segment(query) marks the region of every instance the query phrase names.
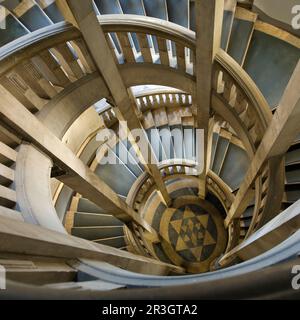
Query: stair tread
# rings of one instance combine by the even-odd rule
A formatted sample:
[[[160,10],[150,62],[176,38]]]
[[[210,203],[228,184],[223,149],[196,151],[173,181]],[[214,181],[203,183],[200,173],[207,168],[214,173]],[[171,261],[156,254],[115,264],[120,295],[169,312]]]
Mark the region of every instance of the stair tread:
[[[69,289],[78,290],[82,289],[87,290],[87,289],[91,290],[104,291],[108,291],[125,287],[124,285],[117,284],[100,280],[95,280],[91,281],[73,282],[60,283],[58,283],[47,285],[45,285],[45,287],[59,289]]]
[[[115,228],[121,228],[122,230],[123,226],[84,226],[82,227],[74,227],[71,229],[100,229]]]
[[[112,240],[116,239],[125,238],[125,236],[123,235],[119,236],[111,237],[103,239],[99,239],[93,240],[96,242],[97,241]]]

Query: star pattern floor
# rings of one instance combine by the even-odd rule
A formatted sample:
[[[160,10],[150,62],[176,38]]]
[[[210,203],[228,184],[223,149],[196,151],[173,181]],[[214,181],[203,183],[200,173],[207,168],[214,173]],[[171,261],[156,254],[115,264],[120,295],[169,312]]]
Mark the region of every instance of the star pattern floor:
[[[214,250],[217,243],[217,233],[215,223],[208,213],[202,212],[201,208],[194,205],[188,205],[177,209],[171,219],[169,230],[169,238],[176,252],[184,259],[188,261],[198,261],[200,262],[206,260]]]
[[[184,267],[189,272],[207,272],[210,268],[212,262],[224,252],[226,245],[226,233],[223,222],[223,219],[219,212],[212,204],[207,201],[198,199],[194,197],[190,198],[181,198],[180,200],[174,203],[174,208],[165,208],[161,215],[159,231],[165,241],[162,242],[162,249],[172,263]]]
[[[168,182],[168,190],[170,195],[173,200],[171,207],[166,207],[157,193],[154,193],[145,204],[143,208],[143,215],[146,220],[161,236],[161,241],[155,242],[149,239],[147,244],[150,251],[156,258],[164,262],[183,267],[187,273],[200,273],[209,271],[215,260],[225,252],[227,243],[227,232],[224,226],[224,218],[226,214],[217,198],[210,193],[208,193],[206,201],[198,197],[198,181],[191,179],[182,180],[177,178],[176,180]]]

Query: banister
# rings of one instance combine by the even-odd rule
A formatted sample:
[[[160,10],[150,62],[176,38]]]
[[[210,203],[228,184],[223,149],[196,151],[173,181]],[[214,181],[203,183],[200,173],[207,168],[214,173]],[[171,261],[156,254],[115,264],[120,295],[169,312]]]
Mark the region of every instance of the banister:
[[[244,260],[248,260],[256,257],[275,247],[290,237],[293,233],[297,232],[300,225],[299,215],[300,209],[300,200],[299,200],[284,211],[282,212],[262,227],[250,236],[244,241],[222,257],[219,262],[220,266],[224,266],[233,258],[238,256]]]
[[[195,32],[192,31],[173,23],[154,18],[132,15],[105,15],[99,17],[99,22],[102,26],[105,32],[141,32],[157,36],[158,35],[170,40],[180,43],[194,51],[195,51]],[[272,113],[266,100],[254,82],[242,67],[224,51],[220,49],[215,58],[215,62],[225,69],[234,80],[242,89],[249,99],[260,119],[265,129],[272,118]]]
[[[166,37],[170,40],[174,40],[186,45],[187,47],[191,47],[195,46],[195,32],[192,31],[186,28],[174,23],[156,18],[143,16],[124,14],[117,15],[102,15],[98,17],[100,23],[102,27],[105,32],[116,32],[120,31],[148,33],[152,31],[161,36]]]
[[[65,22],[59,22],[61,23],[54,24],[38,30],[19,38],[4,46],[0,48],[0,78],[6,73],[13,68],[22,61],[31,58],[37,54],[41,51],[52,47],[64,42],[75,39],[81,36],[81,32],[70,24]]]
[[[261,92],[257,86],[244,69],[242,69],[238,63],[224,51],[220,50],[216,56],[216,62],[220,64],[231,76],[239,85],[243,90],[246,94],[254,106],[256,111],[260,116],[265,128],[267,127],[272,118],[272,113],[268,103]]]
[[[79,30],[69,24],[63,22],[42,29],[29,35],[27,35],[5,46],[0,49],[0,77],[2,77],[24,60],[29,59],[39,54],[40,51],[48,49],[59,44],[81,38],[81,34]],[[147,17],[131,15],[107,15],[99,17],[99,22],[106,33],[115,32],[128,33],[132,32],[143,33],[163,38],[174,42],[190,49],[195,53],[195,33],[185,28],[169,22]],[[222,49],[217,53],[214,65],[231,78],[230,81],[240,87],[243,95],[249,104],[247,109],[246,120],[253,114],[256,122],[256,128],[266,129],[272,117],[272,114],[268,104],[262,94],[248,74],[227,54]],[[245,131],[250,139],[250,128],[246,128]],[[177,71],[182,73],[182,69]],[[240,118],[239,122],[244,122]],[[187,76],[187,73],[183,73]]]
[[[178,89],[172,88],[160,88],[158,89],[146,89],[142,91],[138,92],[139,93],[135,95],[136,100],[137,98],[141,98],[147,96],[152,96],[166,94],[184,94],[188,95],[188,94]]]
[[[229,186],[220,178],[213,172],[210,169],[208,172],[208,180],[210,180],[209,184],[211,188],[224,206],[224,208],[226,211],[229,209],[230,205],[234,199],[234,196]],[[196,165],[195,161],[190,160],[178,159],[172,159],[170,160],[166,160],[159,163],[159,169],[162,174],[166,168],[174,166],[179,167],[188,168],[191,174],[182,173],[178,172],[179,173],[174,173],[169,177],[174,177],[174,176],[183,174],[187,177],[196,177],[196,170],[194,175],[192,175],[192,170]],[[141,188],[146,182],[150,175],[145,171],[135,182],[132,186],[129,193],[126,201],[129,205],[133,206]],[[217,192],[217,191],[213,186],[213,184],[217,185],[221,192]],[[168,180],[168,176],[164,176],[164,180]]]
[[[0,77],[10,70],[19,63],[24,60],[32,57],[44,49],[50,48],[60,43],[72,40],[81,36],[80,31],[68,23],[62,22],[39,30],[14,41],[0,49]],[[154,36],[161,32],[166,36],[168,40],[173,40],[181,43],[195,51],[195,33],[192,31],[173,23],[154,18],[132,15],[105,15],[99,17],[99,23],[102,25],[105,32],[114,32],[118,31],[131,32],[144,32],[148,34],[152,32]],[[272,114],[265,99],[251,78],[231,57],[221,49],[216,56],[215,62],[221,65],[241,87],[250,100],[254,107],[256,112],[260,115],[260,120],[265,128],[272,117]]]

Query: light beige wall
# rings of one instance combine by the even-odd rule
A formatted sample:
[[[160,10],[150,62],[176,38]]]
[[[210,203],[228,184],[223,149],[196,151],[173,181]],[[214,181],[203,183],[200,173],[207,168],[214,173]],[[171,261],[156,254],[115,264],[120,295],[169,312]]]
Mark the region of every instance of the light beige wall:
[[[36,224],[48,229],[62,233],[66,233],[66,232],[57,215],[52,202],[52,197],[49,186],[50,175],[52,166],[52,163],[50,159],[31,145],[27,144],[22,144],[18,153],[15,175],[15,184],[18,202],[24,221],[32,224]]]
[[[61,140],[76,154],[79,152],[81,147],[88,138],[103,125],[99,116],[94,108],[95,107],[91,107],[83,112],[73,123],[69,128]],[[60,183],[57,179],[53,178],[51,181],[51,190],[53,197]]]
[[[90,135],[100,128],[102,124],[98,115],[95,109],[92,107],[87,110],[73,123],[64,136],[62,141],[76,154],[81,146]]]

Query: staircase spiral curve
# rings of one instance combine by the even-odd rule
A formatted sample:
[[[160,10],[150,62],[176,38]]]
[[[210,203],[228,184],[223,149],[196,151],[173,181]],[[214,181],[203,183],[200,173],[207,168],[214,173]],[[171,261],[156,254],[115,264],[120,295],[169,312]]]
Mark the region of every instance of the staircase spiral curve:
[[[178,0],[93,0],[83,4],[75,1],[25,0],[21,1],[5,0],[0,5],[5,11],[5,28],[0,30],[0,264],[6,268],[9,290],[0,296],[19,297],[25,288],[34,297],[54,297],[58,294],[81,299],[88,296],[125,298],[208,297],[225,298],[229,296],[250,298],[296,295],[289,286],[290,267],[299,263],[300,131],[295,122],[299,117],[299,77],[300,40],[297,35],[265,21],[262,15],[254,10],[253,2],[241,3],[235,0],[215,1],[221,8],[219,47],[205,76],[199,66],[206,68],[199,57],[206,57],[199,33],[196,1]],[[148,163],[134,136],[134,129],[140,129],[147,149],[155,162]],[[245,292],[257,282],[261,282],[260,293]],[[198,132],[207,117],[203,136]],[[202,160],[205,172],[199,174],[198,168]],[[205,96],[210,101],[204,114]],[[125,120],[129,126],[126,131],[122,126]],[[262,286],[272,281],[272,287]]]

